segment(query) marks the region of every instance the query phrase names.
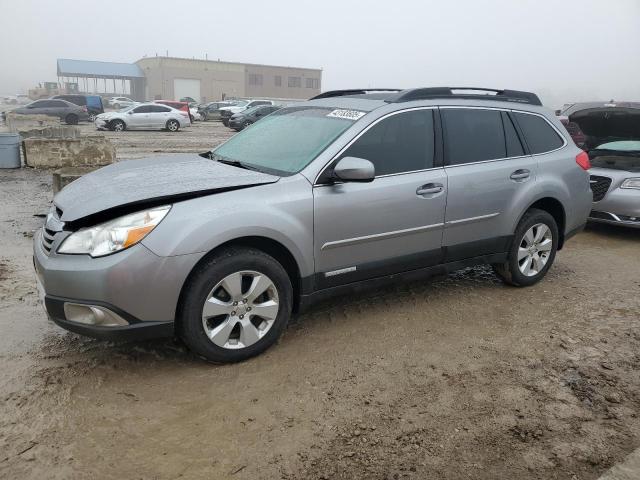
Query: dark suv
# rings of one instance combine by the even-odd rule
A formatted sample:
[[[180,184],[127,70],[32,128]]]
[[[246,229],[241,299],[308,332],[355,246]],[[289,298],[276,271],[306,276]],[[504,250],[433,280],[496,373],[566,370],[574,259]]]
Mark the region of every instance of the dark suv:
[[[232,115],[229,121],[229,127],[237,131],[239,131],[247,127],[268,115],[282,108],[281,106],[269,105],[260,105]]]
[[[101,96],[95,95],[69,94],[64,94],[62,95],[57,95],[50,98],[54,99],[58,99],[66,101],[82,107],[86,107],[89,122],[93,122],[97,115],[104,113],[104,108]]]

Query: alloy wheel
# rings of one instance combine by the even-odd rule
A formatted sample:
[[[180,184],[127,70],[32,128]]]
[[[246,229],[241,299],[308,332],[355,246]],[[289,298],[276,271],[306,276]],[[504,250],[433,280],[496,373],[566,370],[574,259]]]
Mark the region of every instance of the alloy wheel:
[[[520,243],[518,250],[518,266],[521,273],[526,276],[535,276],[543,270],[549,259],[553,244],[553,238],[551,230],[548,226],[542,223],[538,223],[529,228],[524,235]]]
[[[254,271],[241,271],[230,274],[220,281],[216,285],[207,296],[202,312],[202,324],[209,339],[217,346],[228,349],[240,349],[253,345],[266,335],[273,325],[279,312],[279,306],[278,293],[274,283],[269,277],[262,273]]]

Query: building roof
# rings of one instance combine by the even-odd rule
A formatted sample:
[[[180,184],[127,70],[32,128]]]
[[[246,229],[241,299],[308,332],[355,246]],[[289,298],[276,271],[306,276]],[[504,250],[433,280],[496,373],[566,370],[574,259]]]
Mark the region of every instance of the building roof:
[[[323,68],[315,68],[291,66],[277,65],[253,63],[228,61],[219,59],[215,60],[211,59],[189,58],[183,57],[159,56],[148,56],[140,59],[135,63],[157,60],[170,60],[187,61],[195,63],[223,64],[236,65],[248,67],[252,66],[255,67],[263,67],[283,69],[304,70],[322,72]]]
[[[70,59],[57,59],[57,68],[58,76],[74,76],[104,78],[144,78],[144,74],[140,67],[136,64],[95,61],[78,60]]]

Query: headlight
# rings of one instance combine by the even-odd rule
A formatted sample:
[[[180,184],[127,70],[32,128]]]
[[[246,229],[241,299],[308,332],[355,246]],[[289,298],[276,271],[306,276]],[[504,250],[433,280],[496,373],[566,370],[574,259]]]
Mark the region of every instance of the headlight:
[[[125,249],[138,243],[155,228],[171,209],[170,204],[127,215],[93,227],[81,229],[67,237],[57,251],[62,254],[88,254],[94,257],[98,257],[110,254]]]
[[[633,189],[640,189],[640,178],[629,178],[625,180],[624,180],[620,188]]]

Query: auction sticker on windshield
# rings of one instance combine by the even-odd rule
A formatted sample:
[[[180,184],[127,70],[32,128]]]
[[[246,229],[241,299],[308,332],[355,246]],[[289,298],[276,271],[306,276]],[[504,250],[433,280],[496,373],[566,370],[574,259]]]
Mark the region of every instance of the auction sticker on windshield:
[[[365,112],[354,110],[336,109],[327,114],[327,117],[339,118],[351,120],[355,121],[359,119],[367,113]]]

